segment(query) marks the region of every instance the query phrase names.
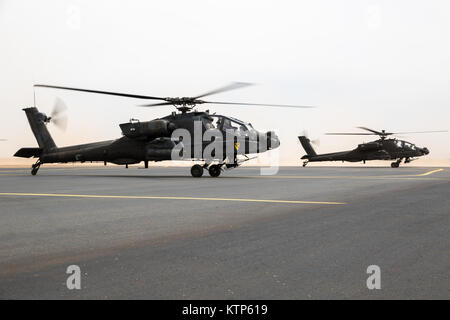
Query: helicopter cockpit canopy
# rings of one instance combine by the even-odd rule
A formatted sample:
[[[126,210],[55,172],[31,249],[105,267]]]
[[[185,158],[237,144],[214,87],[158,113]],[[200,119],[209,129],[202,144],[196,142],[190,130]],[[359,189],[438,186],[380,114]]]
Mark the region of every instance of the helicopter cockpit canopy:
[[[210,129],[215,128],[224,131],[232,130],[234,133],[245,136],[256,135],[256,131],[251,124],[240,120],[235,118],[218,115],[210,115],[212,120],[207,127]]]
[[[402,148],[413,150],[416,150],[416,146],[413,144],[406,141],[400,140],[396,140],[396,143],[397,147]]]
[[[416,148],[416,146],[414,144],[404,141],[404,146],[406,149],[415,150]]]
[[[402,148],[403,146],[403,141],[399,140],[396,140],[395,143],[398,148]]]

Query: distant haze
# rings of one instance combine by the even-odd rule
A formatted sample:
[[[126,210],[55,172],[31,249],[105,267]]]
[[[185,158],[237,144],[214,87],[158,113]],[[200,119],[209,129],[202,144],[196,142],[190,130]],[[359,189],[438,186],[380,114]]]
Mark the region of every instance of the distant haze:
[[[40,83],[161,96],[192,96],[234,81],[255,82],[255,86],[213,96],[213,100],[312,105],[319,107],[311,110],[207,105],[198,108],[232,116],[252,123],[255,128],[263,130],[276,129],[281,139],[280,159],[282,164],[298,165],[304,152],[296,137],[306,129],[312,138],[320,138],[319,153],[351,149],[372,137],[343,137],[322,135],[334,131],[357,132],[356,126],[399,131],[450,130],[450,2],[446,1],[218,1],[207,0],[199,1],[0,1],[0,83],[1,87],[0,104],[2,113],[0,135],[0,157],[6,163],[19,147],[37,145],[21,108],[33,105],[33,83]],[[119,124],[133,118],[148,120],[169,114],[174,108],[162,107],[147,109],[135,106],[143,102],[138,100],[44,89],[36,89],[36,105],[42,111],[50,113],[54,99],[60,96],[68,106],[69,124],[66,132],[50,128],[56,142],[60,146],[121,137]],[[401,138],[430,149],[431,153],[416,164],[450,164],[450,133],[407,135]]]

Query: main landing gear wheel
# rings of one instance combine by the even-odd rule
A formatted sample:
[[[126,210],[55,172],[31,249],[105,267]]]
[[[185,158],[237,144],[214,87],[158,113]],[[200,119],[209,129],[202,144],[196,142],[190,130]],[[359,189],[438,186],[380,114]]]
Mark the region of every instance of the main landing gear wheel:
[[[196,164],[191,167],[191,175],[194,177],[201,177],[203,174],[204,169],[203,168],[201,165]]]
[[[392,168],[398,168],[399,166],[399,162],[392,162],[391,165]]]
[[[221,169],[219,165],[211,165],[208,170],[211,177],[219,177],[221,173]]]

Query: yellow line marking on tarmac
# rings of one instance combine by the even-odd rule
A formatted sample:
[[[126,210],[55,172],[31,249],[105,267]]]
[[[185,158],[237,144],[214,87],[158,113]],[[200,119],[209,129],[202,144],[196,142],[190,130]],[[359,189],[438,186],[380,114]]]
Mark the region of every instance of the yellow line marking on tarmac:
[[[434,173],[439,172],[445,170],[442,168],[434,170],[433,170],[426,172],[425,173],[416,175],[417,176],[425,176],[430,175]]]
[[[51,197],[87,198],[114,199],[145,199],[168,200],[188,200],[211,201],[221,201],[244,202],[278,203],[285,204],[313,204],[336,205],[343,205],[347,203],[343,202],[315,201],[280,200],[260,199],[230,198],[217,198],[195,197],[187,197],[165,196],[136,196],[114,195],[95,195],[73,194],[52,194],[30,193],[0,193],[0,196],[10,196]]]
[[[254,178],[259,179],[257,178],[264,179],[340,179],[361,180],[368,180],[372,179],[377,180],[425,180],[447,180],[443,178],[420,177],[418,176],[279,176],[275,175],[273,176],[238,176],[226,177],[229,178]]]
[[[394,179],[417,180],[428,180],[431,178],[419,178],[421,177],[430,175],[437,172],[443,171],[445,169],[441,168],[440,169],[432,170],[421,174],[391,175],[385,175],[375,176],[377,175],[369,176],[309,176],[287,175],[281,176],[283,175],[263,176],[241,176],[239,177],[252,178],[267,178],[278,179],[276,178],[285,179]]]

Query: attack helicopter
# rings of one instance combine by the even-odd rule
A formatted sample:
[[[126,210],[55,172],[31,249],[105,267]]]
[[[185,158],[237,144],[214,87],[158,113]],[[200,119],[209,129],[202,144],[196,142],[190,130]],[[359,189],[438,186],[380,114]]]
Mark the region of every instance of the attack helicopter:
[[[13,156],[39,159],[32,166],[31,174],[36,175],[41,165],[48,163],[95,162],[111,163],[126,166],[143,162],[146,169],[150,161],[181,160],[194,160],[203,162],[203,164],[194,164],[190,170],[192,177],[201,177],[206,169],[212,177],[218,177],[224,169],[232,169],[251,159],[247,155],[261,153],[276,148],[281,144],[274,131],[258,132],[250,123],[231,117],[194,109],[195,106],[204,104],[304,108],[314,108],[309,106],[213,101],[202,100],[204,97],[248,86],[251,83],[235,82],[230,84],[194,97],[160,97],[58,86],[41,84],[36,84],[33,88],[48,88],[147,100],[155,100],[159,102],[140,105],[144,107],[173,106],[178,110],[167,116],[149,121],[141,121],[134,119],[119,125],[123,135],[119,139],[65,147],[57,147],[47,128],[47,124],[53,123],[59,126],[65,125],[66,121],[61,115],[65,108],[60,105],[62,101],[58,100],[50,117],[39,111],[36,106],[23,109],[38,143],[38,148],[21,148]]]
[[[347,151],[338,152],[323,154],[317,154],[311,144],[311,140],[305,135],[298,137],[300,142],[307,154],[302,157],[304,167],[310,162],[333,161],[340,161],[357,162],[361,161],[364,163],[369,160],[396,160],[390,164],[392,168],[398,168],[403,159],[405,164],[417,159],[419,157],[429,154],[429,149],[425,147],[418,147],[412,143],[394,138],[386,138],[393,135],[404,134],[447,132],[442,130],[436,131],[402,132],[386,132],[385,130],[379,131],[363,127],[357,128],[367,131],[371,133],[325,133],[328,135],[377,135],[381,138],[375,141],[359,144],[357,148]]]

